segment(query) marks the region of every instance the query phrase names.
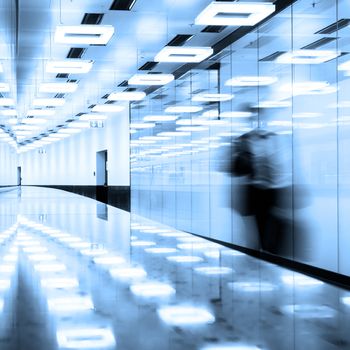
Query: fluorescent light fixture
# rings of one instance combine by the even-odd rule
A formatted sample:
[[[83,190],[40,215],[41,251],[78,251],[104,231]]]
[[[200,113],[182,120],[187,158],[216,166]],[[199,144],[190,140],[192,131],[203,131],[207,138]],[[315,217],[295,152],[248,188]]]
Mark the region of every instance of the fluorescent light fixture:
[[[58,240],[61,242],[79,242],[83,240],[79,237],[75,237],[68,235],[69,236],[63,235],[65,236],[58,237]],[[57,236],[56,237],[57,239]]]
[[[107,328],[93,328],[77,328],[61,330],[57,331],[56,335],[58,346],[59,348],[70,349],[102,349],[115,347],[116,342],[113,334],[111,330]]]
[[[61,272],[66,270],[66,266],[64,264],[58,263],[51,264],[53,263],[49,264],[38,264],[34,265],[34,269],[39,272]]]
[[[169,261],[177,263],[194,263],[203,262],[203,258],[196,256],[181,256],[177,255],[179,256],[170,256],[166,258]]]
[[[76,134],[81,132],[82,130],[83,129],[75,128],[69,126],[68,128],[61,129],[61,133],[62,132],[70,134]]]
[[[10,91],[10,87],[8,83],[0,83],[0,90],[1,94],[3,92],[8,92]]]
[[[168,297],[174,295],[176,291],[175,290],[171,285],[165,283],[155,282],[144,282],[146,283],[135,284],[130,286],[130,289],[132,293],[136,296],[142,297],[144,298],[161,297]]]
[[[150,241],[136,240],[138,241],[134,241],[129,244],[133,247],[144,247],[157,245],[155,244],[157,243]]]
[[[335,58],[339,56],[342,53],[340,52],[328,50],[295,50],[290,52],[287,52],[279,56],[276,60],[277,63],[290,64],[318,64],[326,62]]]
[[[52,261],[56,260],[56,256],[51,254],[32,254],[28,255],[29,260],[34,261]]]
[[[335,86],[331,86],[327,81],[306,81],[304,82],[294,83],[293,85],[289,84],[283,85],[279,88],[282,92],[286,92],[295,95],[311,95],[328,94],[333,93],[337,91],[337,89]]]
[[[169,83],[174,80],[174,76],[171,74],[136,74],[130,78],[128,82],[129,85],[164,85]]]
[[[236,86],[240,87],[253,86],[263,86],[270,85],[278,81],[278,78],[273,76],[236,76],[226,81],[225,84],[227,86]]]
[[[179,306],[166,306],[161,308],[157,310],[159,317],[167,324],[174,326],[186,326],[191,325],[210,324],[215,322],[215,318],[210,312],[203,308],[188,306],[177,305]]]
[[[324,305],[300,304],[294,304],[292,305],[286,305],[281,308],[284,313],[289,314],[295,315],[301,318],[306,319],[316,319],[331,318],[335,317],[337,313],[336,310]]]
[[[48,308],[50,312],[67,313],[73,313],[91,310],[94,308],[93,302],[89,296],[70,296],[72,297],[49,298],[47,302],[48,304]]]
[[[23,251],[26,253],[44,253],[48,251],[49,250],[45,247],[39,246],[33,246],[31,247],[23,247]]]
[[[299,112],[301,113],[296,113],[292,114],[292,118],[315,118],[322,117],[323,115],[322,113],[312,112]]]
[[[350,306],[350,296],[344,296],[346,297],[342,297],[342,301],[345,305]]]
[[[130,123],[130,128],[133,129],[144,129],[151,128],[155,127],[155,123]]]
[[[81,74],[88,73],[91,69],[93,65],[93,61],[91,60],[73,59],[66,59],[68,60],[49,61],[46,65],[46,72],[51,73],[75,74]]]
[[[145,252],[153,254],[167,254],[176,253],[178,250],[176,248],[164,247],[158,247],[154,248],[147,248],[146,247]]]
[[[220,113],[220,117],[227,118],[249,118],[255,115],[253,114],[255,113],[243,111],[227,111],[225,112]]]
[[[27,111],[27,116],[51,116],[55,114],[55,110],[53,109],[32,109]]]
[[[209,249],[218,248],[219,245],[215,243],[209,242],[205,242],[201,243],[200,242],[196,243],[182,243],[177,245],[177,246],[179,249],[188,250],[204,250]]]
[[[212,47],[191,47],[181,46],[183,47],[175,46],[166,46],[155,56],[154,61],[157,62],[183,62],[196,63],[200,62],[204,60],[214,53]]]
[[[90,114],[84,114],[79,117],[79,120],[86,121],[102,120],[106,120],[108,117],[106,115],[97,113],[94,113]]]
[[[95,257],[93,260],[94,263],[98,265],[105,265],[103,266],[112,265],[118,265],[123,264],[126,262],[124,258],[119,256],[103,256],[101,257]]]
[[[149,122],[160,122],[175,121],[178,117],[179,116],[171,115],[148,115],[143,118],[144,121]]]
[[[71,242],[73,243],[68,243],[68,245],[70,248],[77,249],[86,249],[91,248],[91,243],[87,242]]]
[[[3,261],[8,262],[16,262],[18,260],[18,256],[17,253],[12,253],[14,254],[8,254],[3,257]]]
[[[4,265],[0,265],[0,273],[13,273],[15,270],[15,265],[10,264],[6,264]]]
[[[349,71],[350,69],[350,59],[349,61],[343,62],[343,63],[338,65],[338,70],[344,71],[343,70]]]
[[[125,91],[121,92],[115,92],[110,94],[107,98],[107,100],[116,101],[138,101],[143,99],[147,96],[146,95],[144,92],[140,91]]]
[[[113,112],[120,112],[124,110],[126,108],[123,106],[111,104],[98,104],[100,105],[96,105],[92,108],[92,112],[106,112],[104,113]]]
[[[180,237],[187,237],[188,235],[187,233],[175,231],[171,231],[173,232],[168,232],[160,234],[160,236],[165,237],[175,238]]]
[[[183,132],[177,131],[173,132],[161,132],[156,135],[162,136],[177,137],[187,136],[190,136],[191,134],[190,132],[186,132],[182,131]]]
[[[199,106],[170,106],[165,109],[166,114],[167,113],[195,113],[201,111],[203,108]]]
[[[130,267],[128,268],[114,268],[109,270],[111,276],[116,279],[132,279],[143,278],[147,276],[147,272],[142,268],[136,267]]]
[[[261,101],[255,106],[253,107],[264,108],[280,108],[289,107],[291,106],[291,102],[289,101],[284,101],[264,100],[266,101]]]
[[[45,279],[41,279],[41,286],[45,288],[56,289],[58,289],[75,288],[79,286],[79,281],[75,278],[43,278]]]
[[[141,140],[145,140],[158,141],[162,141],[169,140],[172,138],[168,137],[162,136],[164,137],[158,136],[144,136],[139,139]],[[151,232],[149,231],[153,232],[156,230],[154,229],[148,229],[144,230],[141,230],[141,232]],[[158,230],[157,232],[159,232]]]
[[[184,126],[176,128],[177,131],[181,131],[196,132],[208,131],[209,129],[208,127],[200,126]]]
[[[290,274],[282,276],[282,279],[283,283],[292,286],[305,287],[309,287],[320,286],[324,284],[323,282],[313,278],[304,275],[293,273],[295,274]]]
[[[34,118],[24,118],[20,121],[24,124],[35,125],[40,124],[44,124],[48,122],[46,119]]]
[[[11,285],[11,281],[8,279],[0,279],[0,291],[4,291],[9,289]]]
[[[228,283],[228,287],[233,290],[234,290],[251,293],[258,292],[271,292],[277,289],[277,286],[273,284],[265,282],[259,282],[251,281],[249,282],[232,282]]]
[[[177,126],[178,125],[191,126],[198,125],[202,125],[202,120],[198,118],[194,119],[180,119],[176,121]]]
[[[82,24],[84,25],[70,26],[66,26],[60,25],[56,27],[55,38],[55,43],[71,44],[94,45],[106,45],[111,38],[114,33],[114,27],[110,25],[90,25]]]
[[[275,7],[272,3],[254,2],[237,2],[233,3],[225,2],[215,2],[215,1],[210,4],[199,14],[195,20],[195,25],[234,26],[253,26],[271,14],[275,11]]]
[[[108,251],[104,249],[83,249],[79,251],[83,255],[91,257],[99,256],[108,254]]]
[[[198,267],[194,269],[194,271],[200,274],[207,275],[223,275],[232,274],[233,272],[234,271],[230,268],[226,267],[213,267],[209,266],[207,267]]]
[[[200,350],[262,350],[262,348],[254,345],[246,345],[248,344],[233,342],[235,343],[228,342],[227,344],[226,342],[224,343],[212,344],[204,346],[205,347],[200,348]]]
[[[56,107],[63,106],[65,103],[66,102],[64,98],[36,98],[38,99],[34,99],[33,104],[34,107]]]
[[[13,106],[15,104],[14,99],[10,98],[0,98],[0,106]]]
[[[70,122],[68,125],[69,128],[90,128],[90,122],[80,121],[72,121],[74,122]]]
[[[2,115],[9,116],[17,116],[17,111],[14,109],[4,109],[6,110],[1,110],[0,112]]]
[[[190,235],[192,236],[182,237],[177,238],[177,239],[179,242],[188,243],[207,242],[202,238],[194,236]]]
[[[216,93],[218,94],[212,93],[202,93],[200,94],[196,94],[196,95],[192,97],[192,101],[197,102],[222,102],[231,100],[235,97],[234,96],[233,94],[224,94]]]
[[[65,83],[42,83],[39,88],[39,92],[44,93],[70,93],[75,92],[79,84],[71,82],[67,82]]]

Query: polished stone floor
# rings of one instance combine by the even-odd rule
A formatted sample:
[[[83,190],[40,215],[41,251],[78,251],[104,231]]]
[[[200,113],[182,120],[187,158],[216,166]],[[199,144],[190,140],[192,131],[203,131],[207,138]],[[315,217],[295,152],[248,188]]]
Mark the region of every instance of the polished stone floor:
[[[0,192],[0,312],[0,350],[102,349],[143,350],[221,350],[225,349],[248,350],[319,350],[350,349],[350,293],[307,276],[259,260],[191,235],[74,194],[57,190],[32,187]]]

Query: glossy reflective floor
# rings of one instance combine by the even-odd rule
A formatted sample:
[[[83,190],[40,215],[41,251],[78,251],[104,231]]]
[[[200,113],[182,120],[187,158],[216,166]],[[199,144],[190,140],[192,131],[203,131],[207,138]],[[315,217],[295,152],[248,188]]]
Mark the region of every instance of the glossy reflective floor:
[[[0,350],[23,349],[29,350],[74,349],[172,350],[183,349],[213,350],[226,349],[252,350],[257,349],[276,350],[303,349],[314,350],[350,349],[350,293],[317,280],[256,259],[185,233],[71,193],[51,189],[24,188],[0,193],[1,226],[0,277]]]

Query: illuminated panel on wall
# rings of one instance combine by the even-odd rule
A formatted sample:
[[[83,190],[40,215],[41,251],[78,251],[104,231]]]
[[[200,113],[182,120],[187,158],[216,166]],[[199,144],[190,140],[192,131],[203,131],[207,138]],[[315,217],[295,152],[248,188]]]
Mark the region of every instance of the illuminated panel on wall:
[[[186,62],[197,63],[202,61],[209,57],[213,53],[213,49],[210,47],[184,47],[170,46],[166,46],[155,56],[154,61],[159,62]]]
[[[232,3],[226,2],[212,2],[199,14],[195,20],[196,25],[232,26],[253,26],[271,14],[275,11],[275,7],[272,3],[242,2],[236,2]]]
[[[73,26],[64,26],[60,25],[56,27],[55,38],[55,42],[59,43],[68,44],[75,44],[98,45],[106,45],[114,33],[114,27],[110,25],[83,25]]]
[[[46,64],[46,72],[51,73],[57,73],[76,74],[80,74],[87,73],[91,70],[93,63],[94,62],[90,60],[72,59],[68,59],[70,60],[51,61]]]

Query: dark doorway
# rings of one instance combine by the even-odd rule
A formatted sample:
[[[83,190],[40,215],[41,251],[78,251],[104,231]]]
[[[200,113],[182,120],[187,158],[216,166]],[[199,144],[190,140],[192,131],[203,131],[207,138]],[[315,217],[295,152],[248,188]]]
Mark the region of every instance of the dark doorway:
[[[17,167],[17,186],[21,186],[22,179],[21,174],[21,167]]]
[[[100,201],[104,203],[108,203],[108,166],[107,168],[108,161],[108,157],[107,150],[103,150],[96,153],[96,200]]]

